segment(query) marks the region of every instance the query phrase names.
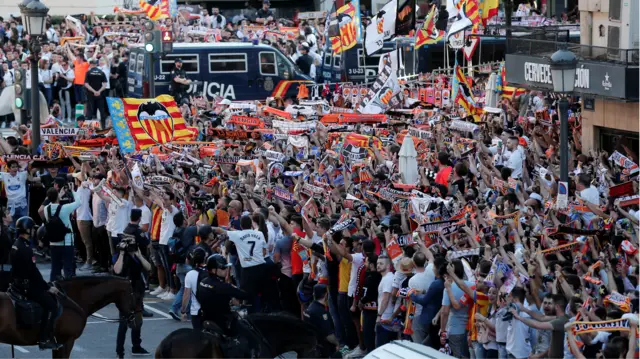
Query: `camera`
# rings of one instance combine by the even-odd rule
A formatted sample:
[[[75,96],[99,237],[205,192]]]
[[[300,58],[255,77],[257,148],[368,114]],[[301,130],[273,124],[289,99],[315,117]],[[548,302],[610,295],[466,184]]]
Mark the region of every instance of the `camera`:
[[[131,235],[123,234],[121,240],[118,244],[118,249],[121,251],[132,252],[136,252],[138,249],[138,245],[135,237]]]

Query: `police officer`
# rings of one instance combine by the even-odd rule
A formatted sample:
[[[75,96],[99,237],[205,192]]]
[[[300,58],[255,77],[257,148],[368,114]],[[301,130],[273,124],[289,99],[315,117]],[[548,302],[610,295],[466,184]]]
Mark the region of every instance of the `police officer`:
[[[220,254],[213,254],[207,260],[207,270],[210,275],[199,282],[196,297],[201,306],[201,311],[200,315],[204,321],[212,321],[224,330],[228,328],[233,318],[230,306],[231,299],[247,300],[251,299],[247,293],[225,282],[231,264]]]
[[[296,59],[295,63],[305,75],[311,76],[312,72],[312,68],[314,65],[314,59],[309,54],[309,44],[304,41],[301,45],[300,51],[301,55]],[[313,72],[315,76],[315,69]]]
[[[233,357],[240,356],[256,357],[258,353],[250,353],[260,346],[260,338],[232,313],[229,302],[233,299],[242,300],[253,300],[249,294],[225,282],[225,279],[228,275],[230,265],[223,256],[219,254],[213,254],[207,260],[206,266],[209,276],[200,281],[196,293],[196,298],[201,305],[199,315],[203,323],[206,321],[213,321],[228,336],[248,340],[247,346],[237,345],[232,350],[240,350],[244,352],[240,353],[226,353]]]
[[[95,119],[98,112],[100,113],[100,120],[103,129],[105,127],[107,114],[106,115],[105,98],[103,94],[107,86],[108,82],[106,75],[101,69],[97,67],[98,63],[94,58],[89,61],[90,67],[86,74],[85,84],[84,85],[87,96],[87,103],[88,107],[87,114],[90,120]]]
[[[55,349],[59,349],[62,345],[56,343],[53,339],[53,334],[55,321],[53,317],[56,313],[58,308],[56,299],[51,294],[55,295],[59,292],[54,286],[50,286],[43,278],[35,263],[35,257],[30,245],[32,233],[35,226],[34,220],[30,217],[25,216],[18,219],[16,223],[17,238],[12,247],[10,257],[12,265],[11,273],[13,280],[13,286],[29,299],[40,304],[43,310],[40,328],[40,335],[39,346],[41,350]]]
[[[183,99],[188,99],[187,92],[188,87],[191,83],[191,80],[187,79],[185,70],[183,68],[183,64],[182,59],[176,57],[174,64],[174,68],[171,72],[171,94],[174,98],[177,104],[180,106]]]
[[[340,353],[336,351],[340,343],[334,333],[333,323],[327,308],[328,296],[327,286],[323,284],[318,284],[314,286],[313,291],[314,300],[309,306],[305,312],[303,318],[304,321],[309,323],[316,327],[318,331],[318,336],[325,339],[318,342],[318,347],[321,352],[321,357],[341,357]]]

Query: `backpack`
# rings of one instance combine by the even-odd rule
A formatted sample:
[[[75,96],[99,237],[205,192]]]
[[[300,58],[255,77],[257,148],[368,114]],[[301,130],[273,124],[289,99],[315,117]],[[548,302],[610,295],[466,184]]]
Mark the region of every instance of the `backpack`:
[[[184,264],[186,259],[187,255],[195,243],[184,243],[183,237],[184,235],[184,230],[176,230],[173,235],[169,240],[167,244],[170,256],[174,264],[175,263]]]
[[[48,218],[45,224],[47,241],[50,243],[55,243],[64,242],[66,234],[71,232],[63,222],[59,216],[62,206],[60,203],[54,214],[52,216],[50,204],[47,209]]]

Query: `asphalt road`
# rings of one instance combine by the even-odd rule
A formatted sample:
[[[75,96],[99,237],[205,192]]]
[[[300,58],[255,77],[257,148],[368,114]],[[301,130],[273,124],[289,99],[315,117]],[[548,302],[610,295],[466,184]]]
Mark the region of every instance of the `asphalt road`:
[[[107,323],[91,316],[83,333],[75,343],[72,353],[72,357],[81,358],[116,358],[115,352],[118,323]],[[158,345],[166,335],[177,329],[191,326],[190,322],[186,323],[176,321],[170,317],[168,313],[171,302],[147,295],[144,301],[146,309],[154,314],[152,318],[144,318],[142,329],[142,346],[153,355]],[[15,347],[15,358],[51,358],[51,351],[40,351],[36,345],[26,347]],[[118,309],[112,304],[100,310],[96,314],[105,318],[118,318]],[[4,344],[0,344],[0,358],[11,358],[11,346]],[[129,330],[125,343],[125,358],[131,358],[131,343]],[[38,264],[45,279],[49,278],[49,264]],[[138,356],[134,358],[142,358]]]

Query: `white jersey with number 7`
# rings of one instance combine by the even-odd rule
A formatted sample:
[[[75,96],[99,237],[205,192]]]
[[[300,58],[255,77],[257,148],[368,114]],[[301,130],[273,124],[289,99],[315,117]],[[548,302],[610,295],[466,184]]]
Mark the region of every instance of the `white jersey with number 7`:
[[[264,252],[267,248],[267,243],[262,232],[254,230],[243,230],[239,231],[228,231],[227,234],[230,240],[235,244],[240,262],[242,268],[246,268],[251,267],[265,263],[264,256]]]

